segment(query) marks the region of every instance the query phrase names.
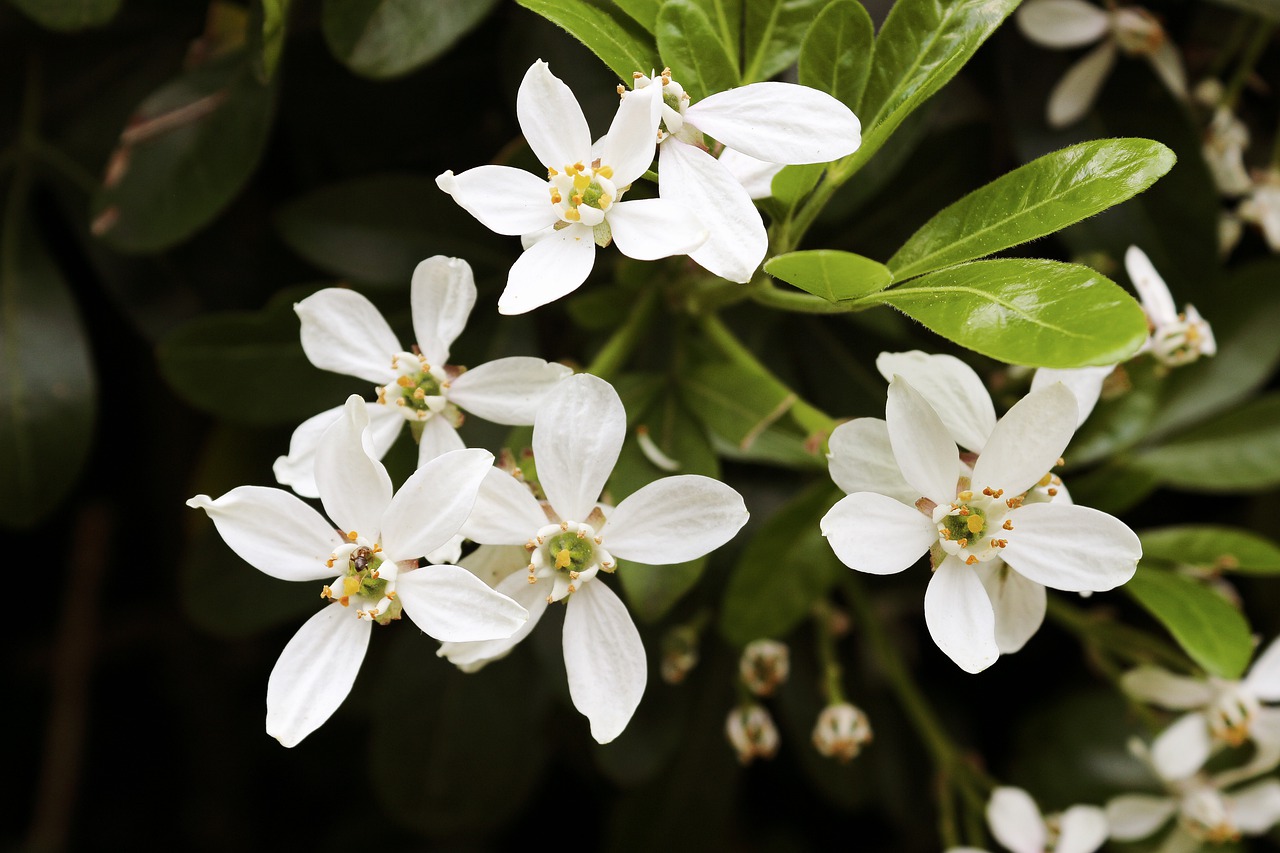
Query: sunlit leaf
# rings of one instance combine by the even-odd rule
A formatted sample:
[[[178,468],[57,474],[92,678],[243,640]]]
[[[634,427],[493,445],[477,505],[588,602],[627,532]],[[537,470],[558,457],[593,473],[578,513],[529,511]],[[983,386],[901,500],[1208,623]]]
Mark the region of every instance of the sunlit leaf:
[[[1140,532],[1144,559],[1194,566],[1207,570],[1228,571],[1244,574],[1272,575],[1280,573],[1280,545],[1263,536],[1248,530],[1214,525],[1179,525]]]
[[[655,68],[658,52],[652,42],[637,35],[603,10],[581,0],[517,0],[519,4],[544,17],[568,32],[584,44],[622,80],[631,81],[633,72],[640,71],[647,73]]]
[[[1254,651],[1250,628],[1243,615],[1220,595],[1191,577],[1165,570],[1140,565],[1139,570],[1123,589],[1165,626],[1190,657],[1212,674],[1229,679],[1241,677]]]
[[[672,75],[696,102],[708,95],[737,86],[740,80],[737,65],[707,16],[694,0],[667,0],[662,6],[657,22],[656,32],[657,44],[663,60],[672,70]]]
[[[833,302],[853,299],[882,291],[892,283],[894,277],[885,266],[873,260],[852,253],[833,250],[807,250],[775,256],[763,266],[767,273],[805,291]]]
[[[742,26],[743,61],[742,80],[747,83],[769,79],[792,65],[799,55],[802,41],[816,15],[822,10],[829,0],[754,0],[745,4]]]
[[[248,34],[255,72],[261,82],[268,83],[274,75],[282,54],[286,36],[286,24],[292,0],[255,0]]]

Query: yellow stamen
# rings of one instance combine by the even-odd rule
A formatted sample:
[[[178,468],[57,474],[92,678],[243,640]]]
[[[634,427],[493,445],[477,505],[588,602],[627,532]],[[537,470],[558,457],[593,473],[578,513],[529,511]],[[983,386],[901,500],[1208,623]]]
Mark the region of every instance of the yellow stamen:
[[[357,531],[350,531],[347,535],[348,539],[353,542],[359,538]]]
[[[959,493],[957,497],[962,501],[967,501],[972,500],[973,496],[973,492],[967,490]]]
[[[563,216],[566,220],[577,222],[581,219],[580,213],[575,209],[571,208],[564,211]]]
[[[601,208],[606,208],[612,203],[613,199],[607,194],[601,194],[599,199],[599,203]]]
[[[414,384],[413,380],[408,375],[401,375],[396,380],[397,384],[405,388],[413,386]]]
[[[351,577],[344,577],[342,581],[344,597],[354,595],[359,591],[361,583],[359,578],[353,576]]]
[[[574,176],[573,183],[575,190],[580,192],[586,189],[590,184],[590,177],[581,173]]]
[[[568,549],[562,549],[556,554],[555,569],[562,569],[571,565],[572,560],[570,552]]]
[[[612,179],[614,172],[611,166],[604,165],[596,170],[597,174],[607,179]]]

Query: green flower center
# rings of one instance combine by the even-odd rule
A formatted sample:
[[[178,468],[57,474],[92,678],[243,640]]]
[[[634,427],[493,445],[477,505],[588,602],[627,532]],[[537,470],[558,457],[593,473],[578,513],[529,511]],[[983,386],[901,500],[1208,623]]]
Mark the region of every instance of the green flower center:
[[[547,552],[556,570],[564,572],[581,572],[590,566],[593,561],[595,551],[592,540],[575,532],[562,532],[547,540]]]

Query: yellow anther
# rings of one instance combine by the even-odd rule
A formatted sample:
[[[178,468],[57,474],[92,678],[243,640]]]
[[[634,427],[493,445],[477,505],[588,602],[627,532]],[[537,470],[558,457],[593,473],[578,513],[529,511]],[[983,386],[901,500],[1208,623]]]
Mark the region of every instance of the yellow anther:
[[[408,375],[401,375],[396,380],[397,384],[405,388],[412,387],[415,383]]]
[[[1002,525],[1003,529],[1008,530],[1014,530],[1013,525],[1011,520],[1006,519]]]
[[[1058,493],[1058,489],[1052,487],[1047,490],[1047,494],[1051,497],[1055,497]]]
[[[973,492],[968,490],[960,492],[957,496],[959,500],[963,501],[967,501],[972,500],[973,496]]]
[[[1040,480],[1037,485],[1042,487],[1047,486],[1052,482],[1052,476],[1050,473],[1046,473]]]
[[[976,534],[980,532],[985,525],[982,517],[974,515],[972,515],[967,519],[966,526],[970,532]]]
[[[548,177],[549,179],[558,175],[560,173],[552,167],[548,167]]]
[[[579,161],[574,164],[574,168],[579,172],[585,171],[585,167],[581,161]]]
[[[968,543],[968,538],[961,538],[957,544],[962,548],[967,547]]]
[[[575,175],[577,170],[579,167],[570,164],[565,166],[564,170],[566,174],[571,176]]]
[[[625,88],[622,84],[618,84],[617,88],[617,92],[620,96],[625,95],[627,90]]]
[[[1060,467],[1065,465],[1065,460],[1063,457],[1059,457],[1056,461],[1055,466]]]
[[[415,389],[413,395],[414,399],[420,401],[425,399],[426,393],[424,389],[420,387]]]
[[[562,202],[562,197],[558,189],[553,186],[550,190],[550,194],[551,200],[553,204],[558,204]]]
[[[607,194],[601,194],[599,200],[599,204],[601,208],[608,207],[613,201],[612,197]]]
[[[945,540],[950,540],[950,533],[945,527],[940,529],[941,537]]]
[[[348,532],[347,537],[350,541],[355,542],[358,538],[358,532],[353,530],[353,531]]]
[[[995,496],[993,491],[990,487],[986,487],[982,490],[982,494],[988,496]]]
[[[637,71],[633,73],[633,79],[638,80],[643,78],[644,76],[642,72]]]
[[[563,214],[564,219],[576,222],[580,221],[581,215],[576,209],[572,208],[564,211]]]
[[[569,574],[571,580],[577,580],[580,576],[580,572],[576,571],[570,571]]]
[[[611,166],[603,165],[596,169],[597,174],[607,179],[612,179],[614,172]]]
[[[602,538],[598,536],[594,536],[593,539],[594,543],[598,545],[602,544]]]
[[[555,556],[555,569],[563,569],[571,565],[572,559],[569,549],[561,549]]]
[[[394,601],[397,597],[397,593],[394,591],[390,591],[386,593],[386,597],[390,600]]]
[[[978,562],[978,558],[974,555],[970,555],[965,561],[966,565],[972,565]]]
[[[320,597],[323,599],[330,599],[333,597],[331,588],[327,585],[322,588],[322,591]]]
[[[342,579],[344,597],[354,595],[360,590],[361,580],[357,577],[351,576]]]
[[[571,204],[576,207],[582,204],[583,200],[582,194],[575,193],[571,198]]]
[[[339,597],[338,602],[344,607],[348,607],[350,603],[349,598],[350,597],[344,596],[340,598]]]
[[[590,184],[591,180],[589,176],[582,173],[580,173],[574,176],[573,183],[574,189],[580,192],[586,189]]]

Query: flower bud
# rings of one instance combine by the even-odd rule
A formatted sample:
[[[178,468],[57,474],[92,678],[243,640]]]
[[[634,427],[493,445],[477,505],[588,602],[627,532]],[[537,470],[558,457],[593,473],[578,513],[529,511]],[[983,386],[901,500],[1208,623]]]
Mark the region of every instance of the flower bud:
[[[737,752],[740,763],[745,765],[757,758],[771,759],[776,753],[779,743],[779,735],[776,726],[767,710],[759,704],[753,703],[736,707],[730,712],[726,722],[726,735]]]
[[[674,685],[682,682],[686,676],[699,662],[698,631],[691,625],[681,625],[671,629],[663,636],[660,670],[664,682]]]
[[[859,754],[863,746],[872,740],[872,733],[867,716],[861,709],[848,703],[830,704],[820,713],[811,736],[815,747],[821,755],[847,763]]]
[[[743,651],[740,661],[740,676],[743,682],[756,696],[771,696],[778,686],[785,681],[789,673],[789,653],[786,644],[771,640],[757,640],[748,644]]]

